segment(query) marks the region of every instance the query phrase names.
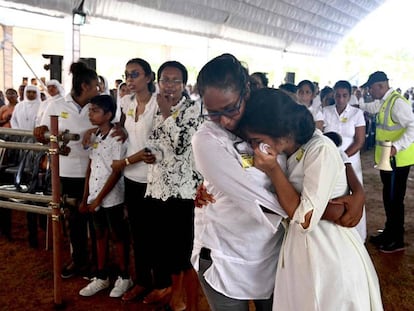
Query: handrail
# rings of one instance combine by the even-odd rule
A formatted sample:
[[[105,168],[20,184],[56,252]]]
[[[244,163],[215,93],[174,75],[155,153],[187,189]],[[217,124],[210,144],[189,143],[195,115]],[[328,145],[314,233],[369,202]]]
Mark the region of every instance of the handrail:
[[[61,274],[62,258],[61,249],[62,241],[61,218],[62,211],[60,207],[60,189],[59,166],[59,142],[62,141],[64,145],[70,140],[79,140],[79,134],[71,134],[66,131],[62,133],[58,133],[58,116],[50,116],[50,131],[45,135],[50,141],[50,146],[34,143],[0,142],[0,147],[12,149],[21,149],[43,151],[49,152],[51,165],[52,196],[47,196],[17,192],[18,191],[0,190],[0,197],[39,202],[48,203],[48,206],[43,206],[27,204],[22,202],[15,202],[4,200],[0,200],[0,207],[40,214],[51,215],[53,234],[53,256],[54,302],[56,307],[63,306],[62,301],[62,283]],[[0,134],[4,134],[33,137],[33,131],[0,128]]]

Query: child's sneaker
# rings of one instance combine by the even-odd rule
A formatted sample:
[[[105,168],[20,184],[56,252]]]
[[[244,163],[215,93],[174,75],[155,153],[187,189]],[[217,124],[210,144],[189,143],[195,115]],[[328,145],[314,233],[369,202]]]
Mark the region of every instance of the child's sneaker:
[[[82,296],[88,297],[94,295],[98,292],[109,287],[109,278],[105,279],[101,279],[94,277],[90,283],[85,287],[79,291],[79,294]]]
[[[115,283],[114,287],[110,293],[110,295],[108,296],[116,298],[120,297],[127,291],[132,287],[133,283],[131,279],[130,278],[126,279],[124,279],[120,276],[118,276],[118,278]]]

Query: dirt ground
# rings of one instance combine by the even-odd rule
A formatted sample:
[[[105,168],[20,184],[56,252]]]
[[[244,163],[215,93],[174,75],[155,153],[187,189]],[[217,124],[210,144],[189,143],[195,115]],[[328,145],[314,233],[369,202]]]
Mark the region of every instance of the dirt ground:
[[[26,218],[24,213],[13,211],[13,242],[8,241],[1,235],[0,240],[0,311],[17,310],[50,310],[54,308],[52,261],[52,250],[44,250],[45,242],[45,231],[39,230],[40,248],[36,249],[29,248],[27,240]],[[380,279],[384,307],[386,311],[394,311],[414,310],[414,169],[412,169],[409,178],[405,203],[406,207],[405,235],[406,249],[403,253],[385,254],[379,252],[368,243],[367,248],[372,258]],[[63,280],[62,296],[66,310],[160,310],[160,306],[147,306],[139,302],[124,303],[119,299],[109,298],[107,290],[93,297],[85,298],[79,296],[78,292],[88,281],[78,278]],[[367,212],[368,235],[375,234],[377,229],[382,228],[385,219],[381,196],[381,184],[378,171],[373,168],[373,150],[363,152],[362,157],[364,172],[364,180],[367,196],[366,208]],[[200,291],[200,311],[209,311],[208,305]],[[63,245],[65,262],[68,258],[68,243],[65,237]]]

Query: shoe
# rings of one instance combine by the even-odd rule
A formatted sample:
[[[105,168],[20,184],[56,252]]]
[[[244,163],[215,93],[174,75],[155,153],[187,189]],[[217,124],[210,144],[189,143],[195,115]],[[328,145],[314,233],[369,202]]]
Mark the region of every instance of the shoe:
[[[79,295],[86,297],[92,296],[99,292],[100,291],[109,287],[110,283],[109,282],[109,278],[105,279],[102,279],[94,278],[87,286],[83,288],[79,291]]]
[[[72,277],[76,275],[79,275],[83,277],[88,277],[87,280],[93,280],[90,276],[90,270],[88,265],[84,265],[80,267],[76,265],[73,261],[67,265],[63,268],[61,272],[61,276],[63,279],[67,279]]]
[[[393,253],[398,252],[406,250],[405,249],[404,243],[402,242],[391,241],[391,242],[383,244],[384,245],[379,246],[379,250],[383,253]]]
[[[384,232],[382,232],[374,236],[370,236],[369,241],[371,243],[377,247],[379,247],[384,244],[388,244],[387,243],[388,238]]]
[[[166,287],[168,288],[159,289],[155,289],[152,291],[146,296],[145,297],[143,301],[144,304],[150,304],[157,303],[164,299],[169,295],[171,295],[172,290],[171,287]]]
[[[114,287],[111,291],[109,295],[111,297],[117,298],[123,296],[125,292],[126,292],[132,287],[133,283],[131,279],[130,278],[126,279],[124,279],[121,277],[119,275],[115,283]]]
[[[74,262],[71,262],[62,269],[61,273],[61,277],[64,279],[70,278],[76,274],[77,274],[78,269]]]
[[[145,287],[135,284],[137,285],[134,286],[122,296],[122,300],[125,301],[131,301],[141,297],[145,295],[148,291]]]

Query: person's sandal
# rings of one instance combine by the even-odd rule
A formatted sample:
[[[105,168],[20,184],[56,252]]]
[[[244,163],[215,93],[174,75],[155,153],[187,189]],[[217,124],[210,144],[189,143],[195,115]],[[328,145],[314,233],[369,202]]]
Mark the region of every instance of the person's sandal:
[[[169,295],[171,295],[171,287],[166,287],[168,288],[159,289],[155,289],[152,291],[146,296],[145,297],[143,301],[144,304],[150,304],[157,303],[164,299]]]
[[[122,300],[125,301],[131,301],[143,296],[146,294],[147,290],[145,287],[138,285],[136,285],[134,286],[122,296]]]

